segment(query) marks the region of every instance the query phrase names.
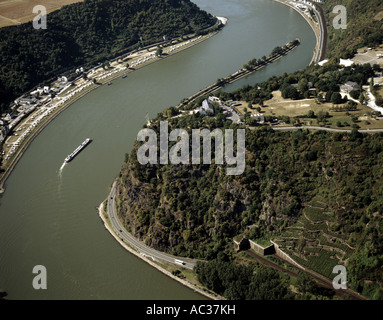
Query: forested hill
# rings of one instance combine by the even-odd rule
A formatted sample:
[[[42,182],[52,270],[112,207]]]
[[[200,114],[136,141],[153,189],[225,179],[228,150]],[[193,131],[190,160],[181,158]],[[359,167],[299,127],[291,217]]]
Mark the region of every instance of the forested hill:
[[[0,29],[0,63],[1,67],[0,78],[0,92],[1,112],[8,106],[9,102],[19,95],[41,82],[56,75],[60,71],[82,64],[98,61],[102,61],[109,58],[123,49],[133,46],[142,46],[161,41],[164,35],[171,37],[179,36],[208,27],[215,23],[216,19],[209,14],[201,10],[189,0],[86,0],[85,2],[69,5],[48,15],[47,20],[47,29],[35,30],[30,22],[17,26],[7,27]]]
[[[140,165],[137,159],[137,151],[141,143],[136,143],[121,171],[118,181],[118,209],[120,218],[130,232],[152,247],[177,255],[212,260],[222,252],[233,253],[233,237],[245,233],[252,239],[285,237],[291,227],[299,225],[297,221],[309,213],[304,213],[313,206],[313,199],[320,198],[327,211],[319,218],[329,220],[326,231],[334,237],[341,239],[347,248],[353,248],[346,256],[351,287],[372,297],[383,297],[378,285],[382,282],[383,244],[382,222],[383,206],[383,172],[382,168],[383,150],[382,135],[360,134],[355,128],[351,134],[300,131],[277,133],[267,127],[259,130],[246,130],[246,168],[243,174],[238,176],[228,176],[224,167],[220,165]],[[159,118],[169,121],[171,128],[206,128],[211,131],[217,128],[236,128],[220,114],[215,117],[199,117],[192,115],[170,118],[171,114],[164,112]],[[312,243],[299,244],[301,226],[290,237],[296,240],[292,254],[311,249]],[[323,260],[331,266],[342,263],[340,255]],[[159,130],[158,122],[154,122],[150,129]],[[325,268],[316,265],[319,273]],[[367,280],[371,282],[371,287],[367,290]],[[328,242],[321,238],[321,245]]]
[[[328,38],[327,56],[331,58],[332,56],[347,58],[352,56],[352,54],[357,48],[365,46],[375,46],[383,43],[383,1],[379,0],[325,0],[322,5],[325,11],[329,40]],[[343,5],[347,10],[347,29],[333,29],[333,19],[337,14],[332,13],[333,9],[336,5]]]

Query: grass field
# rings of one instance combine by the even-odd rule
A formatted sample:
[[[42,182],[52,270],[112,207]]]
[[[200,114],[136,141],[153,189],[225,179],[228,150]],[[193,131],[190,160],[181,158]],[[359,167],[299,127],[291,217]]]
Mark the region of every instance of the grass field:
[[[264,102],[264,107],[261,107],[261,113],[265,116],[273,116],[277,117],[288,116],[291,118],[305,116],[311,109],[316,115],[320,112],[328,112],[330,116],[327,120],[326,127],[346,129],[351,129],[353,124],[355,123],[362,129],[374,129],[383,128],[383,119],[377,119],[371,116],[372,109],[364,105],[358,104],[357,110],[353,111],[340,111],[342,112],[330,111],[334,104],[330,103],[318,103],[313,99],[292,100],[282,98],[280,91],[273,91],[273,98]],[[260,114],[256,109],[260,105],[253,105],[253,109],[248,108],[248,103],[244,101],[240,101],[240,105],[235,108],[242,114],[244,114],[245,107],[250,114]],[[318,123],[317,119],[313,118],[300,118],[301,124],[314,126],[323,125],[323,123]],[[336,126],[339,121],[343,125],[341,127]],[[353,122],[353,118],[357,118],[357,122]]]
[[[0,28],[2,27],[16,25],[30,21],[38,14],[33,14],[33,8],[37,5],[42,5],[46,7],[48,13],[49,13],[58,9],[65,5],[69,4],[84,1],[82,0],[19,0],[0,0]]]

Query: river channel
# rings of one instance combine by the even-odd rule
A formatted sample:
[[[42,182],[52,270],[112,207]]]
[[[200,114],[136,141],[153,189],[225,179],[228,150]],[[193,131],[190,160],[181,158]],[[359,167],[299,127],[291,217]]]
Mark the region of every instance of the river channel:
[[[200,7],[214,15],[228,17],[228,22],[223,30],[211,38],[191,48],[129,74],[127,78],[114,80],[112,85],[100,87],[76,102],[52,121],[32,143],[15,168],[5,185],[6,190],[0,199],[0,287],[7,291],[9,299],[202,299],[205,298],[166,276],[122,248],[104,227],[95,208],[106,198],[112,181],[118,174],[126,153],[131,149],[135,138],[145,121],[146,112],[151,118],[166,107],[177,105],[182,98],[187,97],[215,81],[236,71],[251,58],[259,58],[270,53],[274,47],[283,45],[295,38],[301,39],[301,45],[287,56],[231,86],[225,90],[232,90],[242,85],[264,80],[272,76],[305,68],[311,60],[315,43],[315,35],[305,20],[293,9],[271,0],[194,0]],[[47,270],[47,290],[35,290],[32,286],[33,277],[32,270],[35,265],[44,265]],[[61,168],[65,157],[88,137],[94,140],[73,161]]]

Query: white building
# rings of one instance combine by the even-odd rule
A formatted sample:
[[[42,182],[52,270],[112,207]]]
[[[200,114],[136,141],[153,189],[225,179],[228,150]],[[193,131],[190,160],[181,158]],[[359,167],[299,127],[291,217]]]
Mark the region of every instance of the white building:
[[[326,59],[324,60],[323,60],[319,62],[318,61],[318,65],[322,66],[328,62],[330,60]]]
[[[351,60],[349,59],[340,59],[340,60],[339,64],[343,66],[348,67],[352,65],[353,64],[355,63]]]
[[[197,111],[198,112],[201,114],[214,114],[214,110],[207,99],[205,99],[202,103],[202,107],[198,108]]]
[[[350,81],[349,81],[344,84],[340,86],[340,90],[343,92],[350,93],[348,92],[360,90],[360,87],[358,83]]]
[[[62,77],[58,77],[58,81],[62,83],[67,83],[68,81],[67,77],[63,76]]]
[[[207,99],[211,102],[214,102],[221,103],[220,99],[214,96],[212,96]]]

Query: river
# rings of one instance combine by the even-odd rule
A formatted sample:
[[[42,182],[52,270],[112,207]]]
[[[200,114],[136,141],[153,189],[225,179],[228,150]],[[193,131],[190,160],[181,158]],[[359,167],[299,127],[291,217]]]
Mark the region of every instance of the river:
[[[265,80],[270,76],[303,69],[311,60],[315,43],[314,33],[302,17],[289,7],[269,0],[194,0],[200,7],[214,15],[228,17],[228,23],[222,31],[213,37],[187,50],[129,74],[127,78],[114,80],[112,86],[102,86],[76,102],[52,121],[32,143],[15,168],[5,185],[6,190],[0,199],[0,288],[7,290],[9,299],[204,299],[200,295],[169,278],[123,249],[105,229],[95,208],[107,197],[109,188],[120,169],[126,152],[130,151],[136,136],[145,121],[145,114],[152,118],[166,107],[177,105],[182,98],[187,97],[215,81],[236,71],[251,58],[268,55],[275,46],[280,46],[295,38],[300,38],[302,44],[287,56],[226,89],[231,90],[248,83]],[[35,265],[44,265],[47,270],[47,290],[35,290],[32,286],[33,277],[32,270]],[[64,158],[88,137],[94,141],[60,171]]]

